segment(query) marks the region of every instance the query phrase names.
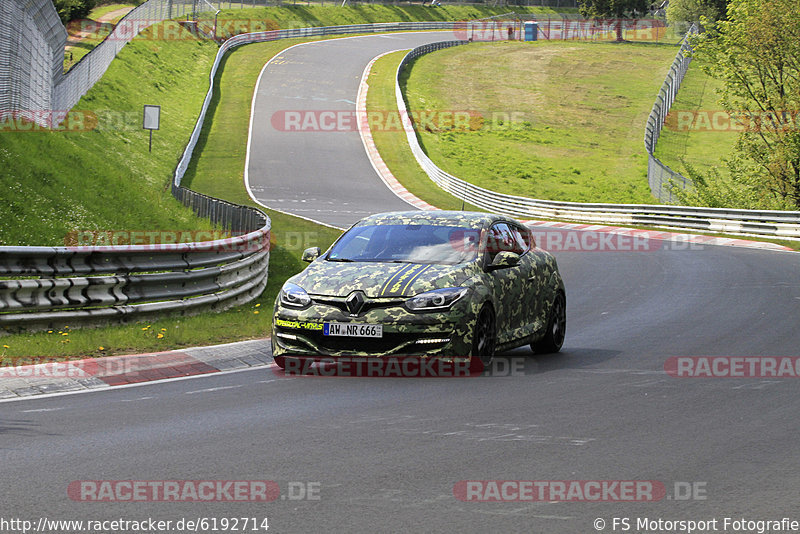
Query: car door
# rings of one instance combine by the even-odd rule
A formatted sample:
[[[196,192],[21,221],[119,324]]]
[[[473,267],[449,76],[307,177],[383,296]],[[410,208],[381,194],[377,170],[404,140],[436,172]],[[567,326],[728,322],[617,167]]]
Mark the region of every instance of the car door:
[[[543,301],[546,295],[545,289],[550,276],[549,268],[545,253],[536,247],[530,230],[522,225],[510,224],[510,228],[518,245],[523,251],[520,265],[523,271],[522,275],[523,285],[521,297],[521,303],[526,312],[523,317],[522,327],[526,336],[531,335],[543,326],[542,318],[545,307]]]
[[[526,307],[521,300],[525,290],[526,279],[530,270],[524,257],[521,257],[520,264],[513,267],[494,270],[487,273],[492,285],[496,301],[497,339],[499,343],[505,343],[522,336],[522,332],[528,321]],[[493,225],[488,229],[485,264],[489,266],[500,251],[509,251],[519,253],[524,252],[508,223],[500,222]]]

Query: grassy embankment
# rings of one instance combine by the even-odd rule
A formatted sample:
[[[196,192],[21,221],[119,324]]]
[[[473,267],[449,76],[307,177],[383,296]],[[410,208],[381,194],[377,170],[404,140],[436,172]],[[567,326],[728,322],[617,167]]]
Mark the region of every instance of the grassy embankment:
[[[480,43],[441,51],[418,58],[400,80],[411,113],[433,110],[469,111],[483,120],[473,120],[469,128],[432,128],[419,131],[420,142],[430,157],[445,171],[488,189],[537,198],[593,202],[653,203],[646,181],[646,155],[641,144],[644,127],[653,99],[675,54],[675,47],[664,44],[555,41],[532,43]]]

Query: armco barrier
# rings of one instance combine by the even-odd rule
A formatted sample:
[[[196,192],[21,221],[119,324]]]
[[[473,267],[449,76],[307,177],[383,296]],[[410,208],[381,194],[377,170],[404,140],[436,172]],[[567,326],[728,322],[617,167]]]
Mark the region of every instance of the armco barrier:
[[[656,226],[701,231],[799,239],[800,235],[800,211],[763,211],[664,205],[642,205],[564,202],[542,200],[496,192],[469,183],[443,171],[427,156],[420,145],[410,120],[400,85],[400,75],[411,60],[435,50],[466,44],[464,41],[445,41],[416,47],[407,54],[398,67],[396,75],[396,100],[412,152],[420,165],[433,182],[441,188],[466,202],[483,209],[520,218],[552,218],[604,224]]]
[[[213,241],[171,244],[116,246],[0,247],[0,326],[6,330],[56,328],[74,324],[104,324],[140,320],[166,314],[187,314],[210,310],[220,310],[252,300],[262,292],[266,284],[268,273],[270,227],[268,218],[255,209],[224,203],[206,196],[210,200],[201,206],[215,219],[222,221],[239,221],[257,228],[242,235]]]

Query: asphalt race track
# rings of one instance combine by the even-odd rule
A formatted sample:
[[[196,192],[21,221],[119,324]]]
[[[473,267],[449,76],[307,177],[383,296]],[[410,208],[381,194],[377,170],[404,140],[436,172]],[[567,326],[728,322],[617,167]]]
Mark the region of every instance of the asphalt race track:
[[[343,111],[355,111],[355,101],[364,68],[371,59],[384,52],[412,48],[427,43],[454,39],[453,31],[407,33],[336,39],[293,47],[273,59],[262,73],[255,101],[249,153],[248,178],[250,190],[258,202],[265,206],[339,227],[347,227],[365,216],[378,211],[386,211],[415,209],[392,193],[379,178],[367,158],[358,131],[338,119],[348,117]],[[321,124],[317,130],[312,122],[305,122],[306,114],[290,116],[287,122],[287,113],[317,112],[311,116]],[[334,121],[319,114],[326,112],[337,112],[335,132],[323,130]]]
[[[522,349],[498,357],[492,375],[473,378],[375,378],[285,377],[271,368],[74,395],[0,403],[0,455],[4,509],[23,519],[128,519],[269,518],[270,532],[485,532],[590,533],[604,520],[603,532],[625,532],[618,521],[626,517],[634,533],[637,520],[713,520],[721,533],[724,518],[755,520],[791,518],[800,522],[798,452],[800,399],[797,378],[675,378],[664,371],[669,358],[681,356],[800,356],[800,254],[711,246],[659,246],[647,251],[556,252],[567,290],[568,332],[562,354],[534,356]],[[342,148],[326,137],[317,147],[312,134],[299,134],[296,151],[264,154],[255,191],[262,199],[281,199],[283,210],[305,192],[318,201],[297,212],[343,226],[349,219],[333,217],[338,205],[347,215],[398,208],[396,198],[364,185],[375,176],[356,141],[341,133]],[[194,502],[85,502],[69,498],[71,482],[87,480],[270,480],[278,483],[283,496],[270,503]],[[600,481],[657,481],[668,494],[656,502],[467,502],[453,496],[458,482],[473,480]],[[362,67],[335,68],[333,58],[360,54],[357,39],[301,46],[290,50],[298,64],[291,79],[318,79],[321,93],[356,99],[327,80],[328,73],[355,88],[365,63],[380,51],[364,51]],[[430,36],[403,37],[397,44],[384,38],[387,49],[407,47]],[[294,499],[302,487],[314,491],[314,499]],[[354,188],[364,192],[360,197],[335,194]],[[296,105],[272,102],[271,108]],[[383,38],[368,37],[369,46]]]

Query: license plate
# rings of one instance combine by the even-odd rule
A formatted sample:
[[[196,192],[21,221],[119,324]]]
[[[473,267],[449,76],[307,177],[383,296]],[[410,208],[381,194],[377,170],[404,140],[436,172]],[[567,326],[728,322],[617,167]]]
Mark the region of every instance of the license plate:
[[[349,323],[324,323],[323,332],[325,336],[338,336],[349,337],[372,338],[382,338],[382,325]]]

